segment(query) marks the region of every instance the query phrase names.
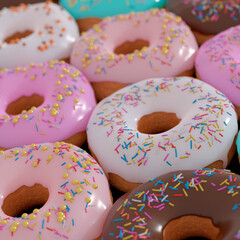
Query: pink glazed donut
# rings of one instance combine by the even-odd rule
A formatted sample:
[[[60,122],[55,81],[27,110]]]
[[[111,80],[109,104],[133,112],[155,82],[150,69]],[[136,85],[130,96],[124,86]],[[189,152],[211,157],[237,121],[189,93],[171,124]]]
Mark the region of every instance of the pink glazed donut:
[[[29,240],[80,240],[78,239],[90,240],[98,238],[102,232],[103,224],[112,205],[108,182],[106,177],[97,162],[88,154],[83,150],[71,144],[57,142],[56,144],[49,143],[38,145],[33,144],[23,147],[11,149],[1,153],[0,158],[1,164],[0,173],[3,180],[0,184],[1,203],[0,216],[0,239]],[[27,212],[29,208],[34,209]]]
[[[163,9],[153,9],[145,12],[135,13],[131,13],[127,15],[120,15],[109,18],[107,18],[81,36],[79,40],[75,43],[70,59],[71,64],[72,64],[82,71],[92,84],[95,91],[96,97],[99,100],[109,95],[118,89],[126,85],[151,77],[165,77],[183,75],[191,75],[194,67],[195,54],[198,48],[195,38],[190,29],[181,18]],[[100,91],[103,90],[110,89],[114,82],[116,85],[113,91],[106,92],[102,95]],[[124,44],[130,45],[131,51],[122,50]],[[144,41],[144,44],[136,48],[140,41]]]
[[[21,67],[12,68],[0,70],[0,132],[2,137],[0,139],[0,147],[5,148],[9,148],[33,143],[50,142],[55,142],[61,140],[65,140],[76,145],[80,145],[84,143],[86,139],[86,128],[90,115],[96,104],[93,89],[85,77],[75,68],[63,62],[53,61],[40,64],[32,64]]]
[[[202,45],[197,54],[196,59],[196,70],[198,75],[200,79],[210,84],[218,89],[224,93],[230,100],[235,106],[236,110],[238,114],[238,119],[240,119],[240,56],[240,25],[237,26],[222,32],[206,42]]]

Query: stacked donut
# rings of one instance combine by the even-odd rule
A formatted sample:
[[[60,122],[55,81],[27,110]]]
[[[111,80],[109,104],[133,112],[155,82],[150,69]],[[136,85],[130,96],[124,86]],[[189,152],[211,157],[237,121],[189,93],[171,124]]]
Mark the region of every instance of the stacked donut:
[[[62,0],[56,1],[22,0],[20,4],[13,1],[0,3],[0,174],[4,180],[0,185],[1,202],[0,221],[0,239],[41,239],[77,239],[157,239],[172,240],[199,237],[210,239],[240,239],[239,193],[240,181],[237,149],[240,156],[240,135],[238,131],[240,115],[240,12],[240,0],[178,0],[121,1],[105,0]],[[215,207],[216,201],[220,201],[219,210]]]

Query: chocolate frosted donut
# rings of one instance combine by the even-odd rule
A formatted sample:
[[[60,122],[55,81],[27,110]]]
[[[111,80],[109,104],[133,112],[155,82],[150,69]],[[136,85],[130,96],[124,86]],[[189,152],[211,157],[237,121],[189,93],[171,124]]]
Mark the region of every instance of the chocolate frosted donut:
[[[189,0],[167,0],[167,8],[171,11],[178,15],[183,17],[183,18],[192,29],[192,30],[196,31],[201,34],[208,35],[214,35],[230,27],[240,24],[240,0]]]
[[[140,186],[128,194],[123,196],[115,203],[108,216],[103,232],[102,239],[106,240],[115,239],[150,239],[167,240],[186,239],[192,237],[201,237],[219,240],[240,239],[240,196],[239,192],[240,184],[240,176],[225,170],[200,169],[200,170],[177,171],[154,179]]]

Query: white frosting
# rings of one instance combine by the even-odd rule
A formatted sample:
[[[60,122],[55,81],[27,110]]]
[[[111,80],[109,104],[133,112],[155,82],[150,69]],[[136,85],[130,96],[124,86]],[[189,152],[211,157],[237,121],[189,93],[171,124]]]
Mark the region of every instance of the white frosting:
[[[151,178],[173,171],[180,170],[197,169],[208,165],[217,160],[224,160],[224,169],[227,164],[227,155],[238,129],[237,118],[233,105],[222,93],[204,82],[188,77],[176,78],[148,79],[120,90],[100,102],[94,110],[89,122],[87,132],[89,145],[106,173],[114,173],[131,182],[144,182]],[[173,128],[163,133],[150,135],[141,133],[137,129],[138,120],[143,116],[154,112],[171,112],[176,113],[181,120],[179,124]]]
[[[0,24],[1,28],[0,35],[0,68],[13,67],[33,62],[38,63],[50,60],[63,59],[69,57],[74,43],[79,35],[78,27],[75,21],[67,11],[54,3],[39,3],[35,4],[23,5],[22,7],[10,8],[3,8],[0,12]],[[25,38],[20,39],[19,43],[11,44],[4,42],[5,39],[17,32],[24,32],[27,30],[33,31],[33,33]]]

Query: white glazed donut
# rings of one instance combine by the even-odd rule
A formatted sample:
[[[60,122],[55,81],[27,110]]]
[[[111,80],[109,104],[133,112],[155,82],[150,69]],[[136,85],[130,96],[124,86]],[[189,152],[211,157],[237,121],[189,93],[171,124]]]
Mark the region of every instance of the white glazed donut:
[[[18,7],[3,8],[0,12],[0,24],[1,28],[0,35],[0,68],[10,67],[22,65],[32,62],[38,63],[50,60],[56,60],[64,59],[69,57],[74,43],[79,36],[79,32],[77,24],[70,14],[60,6],[53,3],[38,3],[26,5],[23,4]],[[20,40],[14,44],[9,44],[4,42],[6,38],[18,32],[23,32],[27,30],[32,31],[32,34]]]
[[[222,93],[204,82],[189,77],[171,78],[148,79],[124,88],[118,91],[100,102],[94,110],[89,120],[87,133],[89,146],[92,152],[96,157],[106,173],[114,173],[130,183],[141,183],[145,182],[149,179],[176,170],[185,170],[204,167],[209,165],[215,161],[222,160],[224,169],[227,165],[228,161],[228,152],[233,145],[234,139],[238,128],[237,121],[237,117],[232,104]],[[138,131],[138,121],[144,116],[156,112],[162,112],[175,113],[181,120],[176,126],[169,130],[158,134],[145,134]]]

